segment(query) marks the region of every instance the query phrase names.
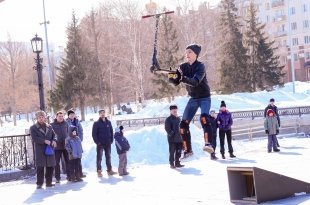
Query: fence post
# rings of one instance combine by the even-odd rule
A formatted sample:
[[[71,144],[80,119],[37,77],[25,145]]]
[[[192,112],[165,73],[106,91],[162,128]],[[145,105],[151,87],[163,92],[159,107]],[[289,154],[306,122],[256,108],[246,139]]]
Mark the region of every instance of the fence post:
[[[301,109],[302,108],[298,107],[299,117],[301,116]]]
[[[145,120],[143,118],[143,126],[145,126]]]
[[[254,112],[252,111],[251,110],[252,120],[254,120]]]

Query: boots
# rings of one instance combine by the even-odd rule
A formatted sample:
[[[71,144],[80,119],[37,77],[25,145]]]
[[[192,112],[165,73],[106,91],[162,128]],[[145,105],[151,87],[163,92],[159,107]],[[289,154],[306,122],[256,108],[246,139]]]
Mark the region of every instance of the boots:
[[[235,158],[236,156],[232,153],[230,153],[230,158]]]
[[[103,177],[102,172],[102,170],[97,170],[97,173],[98,177]]]
[[[215,153],[211,153],[211,155],[210,159],[213,160],[217,160],[218,159],[215,155]]]
[[[226,158],[224,153],[221,153],[222,157],[222,159],[226,159]]]
[[[107,170],[107,173],[109,176],[117,174],[117,172],[115,172],[112,170]]]

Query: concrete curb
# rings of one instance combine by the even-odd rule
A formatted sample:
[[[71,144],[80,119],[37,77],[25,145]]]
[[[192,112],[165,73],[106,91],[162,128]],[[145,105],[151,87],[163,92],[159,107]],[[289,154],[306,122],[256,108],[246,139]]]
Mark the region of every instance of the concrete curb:
[[[17,180],[24,177],[30,176],[34,176],[36,174],[36,170],[34,169],[28,169],[26,170],[7,171],[4,171],[0,173],[0,183],[2,182],[6,182],[14,180]]]

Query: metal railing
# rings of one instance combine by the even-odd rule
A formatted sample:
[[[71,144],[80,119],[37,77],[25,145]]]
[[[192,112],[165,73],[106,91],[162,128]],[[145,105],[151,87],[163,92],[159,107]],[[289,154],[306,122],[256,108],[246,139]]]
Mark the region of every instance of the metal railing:
[[[154,125],[159,125],[164,123],[166,118],[167,117],[157,117],[153,118],[135,119],[121,120],[117,120],[116,122],[118,126],[122,125],[128,127],[140,127]],[[310,114],[310,106],[306,106],[304,107],[283,108],[278,108],[278,112],[280,116],[283,116],[296,115],[300,116],[304,114]],[[251,118],[252,120],[256,118],[264,117],[264,110],[252,110],[248,111],[241,111],[231,112],[234,119],[243,118]],[[200,115],[195,115],[192,121],[193,123],[200,120],[199,119]]]
[[[27,150],[27,141],[29,135],[16,135],[12,136],[1,136],[0,139],[0,170],[6,171],[8,170],[12,170],[17,168],[20,169],[28,169],[31,167],[29,158],[29,154]]]

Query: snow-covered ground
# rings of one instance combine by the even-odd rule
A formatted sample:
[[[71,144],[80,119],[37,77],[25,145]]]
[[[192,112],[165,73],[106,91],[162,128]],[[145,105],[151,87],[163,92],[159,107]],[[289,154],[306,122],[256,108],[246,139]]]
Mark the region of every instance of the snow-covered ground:
[[[64,180],[53,188],[45,188],[41,190],[35,190],[35,178],[5,183],[0,183],[0,190],[1,196],[0,205],[31,204],[87,204],[91,203],[110,204],[116,205],[121,204],[148,204],[152,205],[171,204],[212,204],[225,205],[231,204],[230,201],[226,166],[236,166],[257,167],[261,168],[305,181],[310,183],[310,178],[308,164],[310,160],[309,138],[302,138],[294,137],[288,138],[280,139],[281,147],[281,153],[266,153],[266,140],[265,138],[254,141],[235,141],[233,146],[236,150],[237,159],[211,161],[206,153],[202,153],[200,146],[193,147],[197,158],[183,163],[186,167],[174,170],[169,168],[168,163],[162,164],[155,162],[167,162],[167,153],[166,146],[162,143],[155,144],[159,141],[154,139],[154,144],[150,148],[154,154],[141,152],[134,146],[128,154],[130,175],[125,177],[104,175],[103,178],[98,178],[92,168],[87,170],[87,176],[82,183],[68,183]],[[310,195],[302,195],[281,200],[265,203],[270,205],[275,204],[301,205],[310,204]],[[132,164],[134,160],[138,155],[144,159],[152,160],[152,165],[144,165]],[[129,140],[135,145],[141,141],[141,137],[135,140],[133,136],[128,136]],[[84,168],[87,168],[85,162],[88,155],[84,159]],[[151,140],[147,136],[144,141]]]
[[[237,159],[211,161],[206,153],[202,151],[202,129],[191,125],[192,143],[195,154],[192,161],[184,162],[185,168],[173,170],[168,167],[168,147],[165,130],[162,125],[146,127],[136,130],[124,131],[131,145],[131,149],[128,154],[129,176],[123,177],[116,176],[110,177],[105,175],[102,179],[96,178],[96,150],[91,135],[93,122],[88,119],[98,119],[98,114],[87,114],[87,120],[81,123],[84,129],[83,153],[83,170],[88,173],[83,183],[68,183],[64,180],[54,188],[39,190],[35,190],[35,178],[0,184],[0,204],[63,204],[72,202],[76,204],[84,204],[96,201],[95,203],[114,204],[177,204],[230,204],[227,175],[226,170],[227,166],[254,166],[279,173],[305,181],[310,182],[308,163],[310,159],[309,138],[301,138],[297,137],[280,139],[281,153],[266,153],[266,146],[267,141],[265,137],[252,141],[234,141],[233,143]],[[296,82],[296,94],[293,94],[291,84],[271,92],[243,93],[228,95],[212,95],[212,109],[218,109],[221,100],[225,100],[229,110],[263,109],[267,105],[270,98],[275,98],[277,107],[304,106],[309,106],[310,94],[310,84]],[[114,116],[112,120],[115,126],[115,119],[138,118],[169,115],[169,103],[165,101],[160,102],[148,101],[145,108],[138,113],[131,115]],[[23,119],[18,121],[18,126],[14,127],[11,123],[4,123],[0,130],[0,136],[16,134],[23,134],[33,124]],[[305,195],[267,204],[310,204],[310,195]],[[179,114],[181,114],[188,99],[187,97],[177,97],[173,103],[179,106]],[[112,168],[117,171],[118,159],[114,143],[112,149]],[[103,169],[105,164],[103,159]]]

